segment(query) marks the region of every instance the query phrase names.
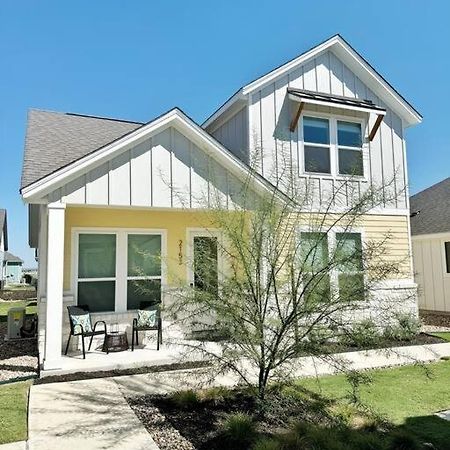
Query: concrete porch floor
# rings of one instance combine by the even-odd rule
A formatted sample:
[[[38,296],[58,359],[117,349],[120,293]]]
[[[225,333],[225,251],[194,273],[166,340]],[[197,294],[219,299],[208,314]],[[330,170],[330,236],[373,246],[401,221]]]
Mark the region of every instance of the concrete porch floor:
[[[156,349],[156,342],[151,341],[135,347],[133,352],[130,348],[125,351],[105,353],[101,349],[101,345],[93,345],[90,351],[87,350],[88,341],[86,341],[86,359],[83,359],[81,350],[69,351],[67,355],[62,355],[58,369],[41,369],[40,377],[44,378],[49,376],[62,375],[80,372],[105,371],[167,365],[186,362],[201,361],[202,357],[199,352],[186,355],[186,346],[179,344],[170,343],[161,345],[159,350]],[[204,345],[211,346],[218,345],[211,342]]]

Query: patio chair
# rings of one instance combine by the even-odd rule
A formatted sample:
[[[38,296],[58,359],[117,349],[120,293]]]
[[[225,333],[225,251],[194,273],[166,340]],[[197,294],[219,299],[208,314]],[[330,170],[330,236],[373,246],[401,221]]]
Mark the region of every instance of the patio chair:
[[[106,335],[106,323],[102,320],[95,322],[93,327],[88,305],[80,305],[76,306],[67,306],[69,316],[70,332],[65,351],[65,355],[67,355],[71,337],[74,336],[81,336],[83,356],[85,360],[85,348],[84,337],[91,337],[88,350],[90,350],[92,343],[93,337],[99,335]],[[97,330],[97,326],[99,323],[103,323],[103,329]]]
[[[134,351],[134,344],[139,345],[138,336],[138,331],[157,331],[157,351],[162,343],[162,325],[160,304],[153,302],[147,301],[140,303],[140,308],[138,311],[138,317],[133,319],[132,330],[132,351]]]

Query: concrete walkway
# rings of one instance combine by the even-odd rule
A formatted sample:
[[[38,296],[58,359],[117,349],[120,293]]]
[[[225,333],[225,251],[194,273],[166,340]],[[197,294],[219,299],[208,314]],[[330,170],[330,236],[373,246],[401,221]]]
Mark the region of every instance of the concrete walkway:
[[[170,392],[174,390],[203,387],[211,382],[210,377],[201,369],[152,373],[93,380],[36,385],[31,387],[29,411],[29,449],[34,450],[97,450],[101,449],[154,450],[158,448],[125,400],[125,396],[130,396]],[[336,356],[348,366],[357,369],[372,369],[384,367],[434,361],[450,356],[450,343],[424,346],[398,347],[387,351],[378,350],[344,353]],[[311,357],[299,358],[294,376],[301,377],[330,374],[336,372],[335,363]],[[231,387],[238,382],[238,378],[231,374],[215,377],[212,384]]]
[[[93,380],[58,383],[32,386],[30,392],[29,415],[29,450],[98,450],[103,449],[158,450],[157,446],[127,403],[113,379],[97,379]]]

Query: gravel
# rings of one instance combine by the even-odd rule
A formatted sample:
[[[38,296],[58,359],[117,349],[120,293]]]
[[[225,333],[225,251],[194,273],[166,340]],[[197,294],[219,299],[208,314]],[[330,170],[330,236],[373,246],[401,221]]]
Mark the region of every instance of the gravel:
[[[450,314],[443,314],[426,312],[421,312],[420,317],[424,324],[423,331],[427,332],[434,331],[450,331]]]
[[[7,323],[0,323],[0,383],[20,379],[37,376],[38,372],[38,359],[37,342],[36,338],[28,339],[10,340],[6,341],[4,340],[7,330]]]

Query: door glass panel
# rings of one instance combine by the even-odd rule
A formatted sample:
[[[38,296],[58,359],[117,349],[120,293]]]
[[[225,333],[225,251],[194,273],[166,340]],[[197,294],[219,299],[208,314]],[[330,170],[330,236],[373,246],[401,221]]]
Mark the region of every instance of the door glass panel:
[[[159,235],[130,234],[128,237],[128,276],[161,276],[161,236]]]
[[[127,309],[130,310],[140,309],[143,302],[148,302],[152,303],[157,304],[161,302],[161,280],[128,280],[127,285]]]
[[[110,278],[115,277],[116,265],[116,235],[112,234],[79,234],[79,241],[78,278]]]
[[[217,238],[208,236],[195,236],[193,239],[194,259],[193,263],[194,269],[194,287],[199,290],[213,294],[218,292],[218,247]]]
[[[91,312],[115,311],[115,281],[88,281],[84,282],[82,281],[78,282],[78,305],[88,305]]]

